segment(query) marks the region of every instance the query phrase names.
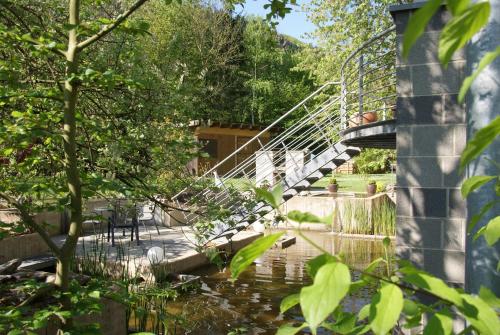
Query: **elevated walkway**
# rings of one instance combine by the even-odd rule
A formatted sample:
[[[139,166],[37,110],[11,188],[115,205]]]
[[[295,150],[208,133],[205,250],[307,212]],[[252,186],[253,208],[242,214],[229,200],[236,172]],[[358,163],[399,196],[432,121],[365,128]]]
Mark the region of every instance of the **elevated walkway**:
[[[390,120],[380,121],[349,128],[341,132],[342,142],[344,145],[362,148],[396,149],[396,122],[395,118]]]

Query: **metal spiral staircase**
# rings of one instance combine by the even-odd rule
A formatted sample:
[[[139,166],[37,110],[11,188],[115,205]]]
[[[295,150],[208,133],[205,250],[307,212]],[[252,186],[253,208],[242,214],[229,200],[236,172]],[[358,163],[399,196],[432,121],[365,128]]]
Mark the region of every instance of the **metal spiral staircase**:
[[[206,240],[232,235],[270,212],[272,208],[261,201],[252,201],[253,193],[248,191],[248,184],[273,187],[279,184],[283,187],[283,202],[285,202],[361,152],[359,148],[347,146],[342,143],[342,132],[349,126],[362,125],[365,113],[376,112],[383,119],[389,118],[395,109],[395,71],[394,28],[390,28],[366,42],[346,59],[342,67],[340,82],[329,82],[322,86],[251,139],[245,144],[197,179],[195,183],[178,194],[173,198],[181,207],[191,209],[184,214],[185,223],[191,225],[199,221],[210,208],[224,209],[228,216],[214,222],[212,233]],[[253,155],[239,163],[222,177],[217,174],[218,169],[228,163],[234,164],[238,154],[248,145],[257,145],[260,149]],[[264,135],[277,129],[283,129],[280,133],[268,140]]]

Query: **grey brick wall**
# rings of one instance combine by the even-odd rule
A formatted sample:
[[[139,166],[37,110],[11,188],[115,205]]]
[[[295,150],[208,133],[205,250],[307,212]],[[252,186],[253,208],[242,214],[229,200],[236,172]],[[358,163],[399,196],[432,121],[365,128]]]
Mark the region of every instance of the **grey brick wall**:
[[[425,32],[412,49],[407,61],[401,57],[403,33],[409,18],[414,10],[409,6],[400,6],[390,9],[396,24],[398,49],[397,64],[397,210],[397,252],[400,257],[409,259],[424,269],[450,282],[464,284],[465,231],[466,227],[466,206],[460,195],[461,177],[458,173],[459,158],[466,142],[465,107],[457,103],[457,94],[464,78],[465,60],[463,53],[455,55],[446,69],[438,61],[438,43],[439,33],[449,16],[443,9],[433,17]]]

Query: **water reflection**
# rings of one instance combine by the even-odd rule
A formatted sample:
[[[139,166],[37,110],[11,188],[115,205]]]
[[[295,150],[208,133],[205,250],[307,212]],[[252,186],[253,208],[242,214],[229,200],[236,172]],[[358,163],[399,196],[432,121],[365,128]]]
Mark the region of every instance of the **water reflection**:
[[[306,261],[320,254],[318,250],[308,244],[297,236],[297,243],[286,249],[273,249],[268,251],[243,273],[235,284],[229,281],[230,275],[228,270],[220,272],[215,268],[201,269],[197,274],[203,276],[201,290],[181,296],[177,301],[170,303],[169,312],[183,316],[190,321],[179,329],[170,329],[171,333],[184,334],[227,334],[232,331],[236,334],[243,334],[245,328],[248,334],[274,334],[279,326],[288,321],[303,321],[298,306],[281,315],[279,311],[280,301],[287,295],[298,292],[303,285],[309,285],[311,281],[306,272],[305,265]],[[341,238],[322,232],[307,232],[306,235],[323,248],[335,254],[343,254],[348,264],[356,268],[364,268],[374,259],[382,255],[383,249],[381,241]],[[346,300],[345,310],[358,310],[366,303],[371,292],[365,290],[358,293],[356,297]],[[293,235],[292,231],[287,234]],[[355,272],[354,277],[358,276]]]

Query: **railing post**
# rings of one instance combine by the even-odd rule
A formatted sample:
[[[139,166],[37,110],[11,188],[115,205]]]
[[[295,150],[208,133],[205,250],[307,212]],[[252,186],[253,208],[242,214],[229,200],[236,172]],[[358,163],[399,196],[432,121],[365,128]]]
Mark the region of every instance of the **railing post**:
[[[363,88],[364,68],[364,63],[363,65],[364,59],[363,55],[362,53],[359,57],[359,64],[358,62],[359,69],[358,76],[359,74],[358,87],[359,108],[359,125],[363,125]]]
[[[347,106],[346,108],[347,102],[347,86],[346,84],[344,72],[342,70],[341,77],[341,102],[340,113],[341,129],[346,129],[347,127]]]

